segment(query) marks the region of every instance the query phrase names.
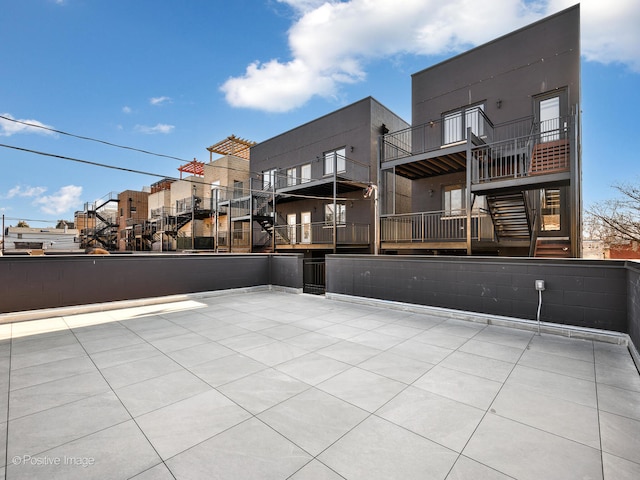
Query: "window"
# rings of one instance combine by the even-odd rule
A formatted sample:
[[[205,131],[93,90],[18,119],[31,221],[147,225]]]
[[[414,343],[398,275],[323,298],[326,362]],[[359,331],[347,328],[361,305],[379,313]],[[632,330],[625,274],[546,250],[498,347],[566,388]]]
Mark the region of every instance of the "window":
[[[290,168],[286,170],[287,180],[287,186],[293,186],[297,184],[297,169],[295,168]]]
[[[557,231],[561,230],[561,198],[559,189],[543,189],[541,192],[541,231]]]
[[[443,117],[443,144],[449,144],[458,142],[466,139],[466,129],[471,126],[472,133],[479,137],[485,135],[484,117],[482,112],[484,111],[484,104],[480,104],[474,106],[461,109],[454,112],[447,113]]]
[[[336,224],[340,224],[342,225],[346,223],[346,208],[345,204],[336,204],[337,210]],[[333,224],[334,220],[334,204],[325,204],[325,222],[328,224]]]
[[[234,181],[233,187],[234,189],[234,197],[242,196],[244,191],[243,182],[235,180]]]
[[[346,154],[345,147],[337,150],[332,151],[324,153],[324,174],[329,175],[334,173],[334,165],[335,163],[337,173],[346,171]]]
[[[311,181],[311,164],[306,164],[301,166],[301,183],[306,183]]]
[[[541,142],[547,142],[554,141],[559,139],[560,117],[560,99],[558,96],[539,101],[540,138]]]
[[[263,175],[263,189],[265,190],[269,190],[273,188],[274,188],[275,184],[276,173],[276,169],[270,169],[272,170],[267,170],[263,172],[262,177]]]
[[[465,205],[466,189],[464,186],[458,185],[453,185],[444,187],[444,211],[445,215],[450,216],[460,215],[464,214]]]

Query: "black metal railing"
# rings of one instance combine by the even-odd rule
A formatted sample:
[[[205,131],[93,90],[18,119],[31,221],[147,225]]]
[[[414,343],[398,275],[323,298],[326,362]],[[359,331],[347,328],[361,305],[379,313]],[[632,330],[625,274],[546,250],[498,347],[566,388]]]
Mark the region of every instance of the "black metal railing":
[[[450,241],[464,241],[467,237],[467,214],[465,209],[447,211],[443,210],[391,215],[386,215],[381,218],[381,241],[397,243],[411,242]],[[472,231],[471,236],[473,240],[494,240],[493,224],[490,216],[487,212],[479,211],[472,213]]]
[[[276,225],[274,228],[276,245],[297,245],[312,244],[317,245],[321,244],[325,245],[334,243],[334,228],[332,224],[324,222],[317,223],[306,223],[291,225]],[[336,236],[336,243],[342,245],[364,245],[370,243],[370,225],[366,224],[355,224],[339,224],[335,226]]]
[[[475,146],[472,150],[472,182],[477,184],[499,180],[566,171],[570,169],[571,146],[570,141],[575,119],[572,115],[539,122],[531,122],[528,126],[529,131],[522,135],[513,137],[486,145]],[[527,122],[523,121],[519,124],[512,124],[512,133],[522,133],[527,127]]]
[[[464,111],[456,112],[420,125],[410,127],[406,129],[386,134],[382,138],[382,162],[384,163],[438,150],[446,146],[467,140],[467,129],[470,128],[474,139],[474,143],[491,143],[494,138],[494,125],[480,107],[474,107]]]

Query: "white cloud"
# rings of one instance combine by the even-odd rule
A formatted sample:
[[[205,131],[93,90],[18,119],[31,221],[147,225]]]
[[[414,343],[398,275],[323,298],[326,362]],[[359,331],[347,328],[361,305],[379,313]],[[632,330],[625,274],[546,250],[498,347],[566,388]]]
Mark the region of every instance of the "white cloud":
[[[126,114],[131,114],[132,112],[132,111],[131,107],[127,106],[123,106],[125,107],[122,107],[122,112]]]
[[[0,136],[4,136],[8,137],[16,134],[31,133],[52,136],[56,136],[55,132],[37,127],[54,128],[36,120],[24,119],[16,119],[11,115],[7,113],[2,113],[0,116],[6,118],[0,118]],[[29,124],[33,125],[35,126],[24,125]]]
[[[581,48],[583,56],[588,60],[606,64],[615,63],[627,65],[633,72],[640,73],[640,2],[636,0],[616,0],[612,2],[604,2],[597,0],[581,0]],[[576,0],[549,0],[549,12],[553,13],[576,3]]]
[[[82,187],[73,185],[68,185],[60,188],[58,191],[51,195],[41,196],[34,201],[34,205],[40,206],[40,210],[45,213],[53,215],[57,215],[65,213],[77,207],[81,202]]]
[[[140,133],[147,134],[157,134],[159,133],[164,134],[168,134],[172,132],[175,128],[175,126],[166,124],[160,124],[160,123],[152,127],[144,125],[135,125],[134,130]]]
[[[250,64],[242,76],[230,78],[220,87],[230,105],[274,112],[287,111],[302,105],[314,96],[335,97],[341,84],[358,82],[366,79],[366,64],[373,60],[405,54],[444,55],[455,53],[485,42],[574,4],[577,0],[541,0],[525,2],[521,0],[494,0],[487,2],[479,9],[475,0],[403,0],[402,5],[386,0],[277,0],[295,10],[296,17],[288,33],[289,45],[292,58],[288,61],[272,60],[265,62],[256,61]],[[596,0],[582,0],[581,5],[582,50],[586,59],[603,63],[618,62],[640,72],[640,13],[640,3],[636,0],[618,0],[611,2]]]
[[[161,96],[159,97],[153,97],[149,99],[150,104],[155,106],[159,106],[173,102],[171,98],[166,96]]]
[[[3,198],[8,199],[19,197],[36,197],[40,195],[46,191],[46,187],[36,187],[16,185],[15,187],[11,188]]]

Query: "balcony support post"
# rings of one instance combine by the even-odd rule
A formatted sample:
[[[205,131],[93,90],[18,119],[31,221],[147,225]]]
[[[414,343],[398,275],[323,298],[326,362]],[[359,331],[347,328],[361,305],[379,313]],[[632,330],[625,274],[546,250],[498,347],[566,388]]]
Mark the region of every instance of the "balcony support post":
[[[337,253],[337,154],[335,151],[333,154],[333,254]]]
[[[471,166],[472,162],[472,131],[471,127],[467,127],[467,132],[466,139],[467,137],[466,156],[466,189],[465,193],[466,221],[466,235],[467,255],[472,255],[472,229],[471,206],[471,186],[472,170]]]

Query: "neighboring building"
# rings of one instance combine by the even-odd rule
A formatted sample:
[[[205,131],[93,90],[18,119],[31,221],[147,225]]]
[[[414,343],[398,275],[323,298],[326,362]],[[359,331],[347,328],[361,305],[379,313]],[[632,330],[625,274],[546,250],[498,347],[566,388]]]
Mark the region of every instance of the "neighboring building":
[[[75,223],[80,231],[80,244],[82,249],[91,248],[103,248],[109,251],[114,251],[118,249],[118,233],[119,229],[118,214],[118,194],[111,192],[95,202],[87,202],[84,206],[84,211],[75,213]]]
[[[386,253],[473,254],[519,256],[581,256],[581,189],[580,94],[580,7],[577,5],[412,75],[412,127],[405,129],[390,128],[381,143],[380,203],[381,207],[381,250]],[[400,180],[410,181],[409,190]]]
[[[608,248],[605,248],[605,242],[601,240],[593,240],[583,239],[582,246],[582,258],[587,259],[603,259],[608,258]]]
[[[615,244],[610,244],[605,251],[605,258],[616,259],[636,260],[640,259],[640,242],[636,241],[628,241],[624,242],[620,242]]]
[[[143,227],[148,217],[148,197],[151,191],[144,191],[126,190],[118,194],[118,235],[117,242],[119,251],[142,251],[151,250],[151,246],[147,239],[143,237]]]
[[[241,139],[233,135],[207,148],[210,153],[210,162],[204,166],[204,175],[205,185],[210,186],[209,199],[205,198],[205,204],[211,204],[211,215],[209,221],[205,222],[206,232],[211,238],[215,238],[214,247],[217,252],[242,251],[246,252],[251,251],[249,240],[250,236],[249,232],[243,230],[244,221],[238,220],[232,220],[232,214],[249,194],[250,176],[250,149],[256,142]],[[217,159],[213,160],[213,154],[224,155]]]
[[[248,240],[242,245],[242,235],[233,247],[230,233],[233,223],[228,213],[230,201],[234,196],[242,197],[249,182],[249,148],[256,143],[236,137],[233,135],[207,148],[210,153],[210,162],[206,163],[194,160],[177,168],[181,175],[179,180],[166,178],[151,185],[148,200],[147,221],[143,229],[144,234],[154,251],[180,250],[249,251]],[[224,155],[214,160],[213,154]],[[191,174],[183,178],[184,173]]]
[[[19,252],[30,253],[44,253],[48,251],[54,252],[70,252],[80,250],[81,246],[79,240],[79,230],[70,228],[41,228],[19,227],[7,227],[5,230],[5,243],[4,247],[5,253]]]
[[[375,197],[364,198],[364,190],[377,183],[378,138],[385,129],[400,130],[409,125],[373,98],[369,97],[251,147],[251,171],[260,175],[251,179],[252,204],[243,210],[244,231],[251,231],[253,251],[289,251],[304,252],[307,257],[320,256],[332,252],[373,253],[375,232]]]

